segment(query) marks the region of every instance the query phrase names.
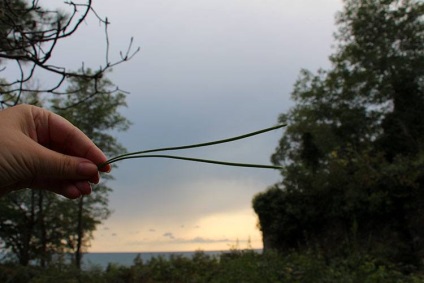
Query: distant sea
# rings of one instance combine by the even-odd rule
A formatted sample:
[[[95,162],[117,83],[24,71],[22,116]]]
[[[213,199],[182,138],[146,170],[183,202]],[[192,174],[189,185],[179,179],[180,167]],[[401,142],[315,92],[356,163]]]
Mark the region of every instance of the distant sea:
[[[139,254],[141,259],[145,262],[149,261],[152,257],[162,257],[166,259],[170,258],[173,255],[179,255],[190,258],[196,253],[194,252],[145,252],[137,253],[129,252],[127,253],[85,253],[82,260],[83,264],[83,269],[88,269],[95,266],[100,268],[105,269],[110,263],[125,266],[129,266],[133,265],[134,260]],[[217,256],[221,255],[224,251],[204,251],[205,254],[211,256]]]
[[[95,253],[97,252],[84,253],[82,260],[82,269],[88,270],[95,267],[105,270],[109,264],[113,264],[128,267],[132,266],[134,263],[134,259],[139,255],[143,262],[146,263],[154,257],[156,258],[161,257],[165,259],[169,259],[172,255],[185,257],[190,258],[197,252],[192,251],[190,252],[126,252],[122,253],[118,252],[112,253],[103,252]],[[230,252],[229,249],[225,251],[200,251],[205,254],[212,257],[218,257],[223,254]],[[69,264],[73,255],[67,253],[64,258],[62,257],[60,258]],[[0,264],[3,260],[7,260],[4,254],[0,252]],[[258,253],[262,253],[262,249],[253,249],[253,251]],[[38,264],[35,261],[34,264]]]

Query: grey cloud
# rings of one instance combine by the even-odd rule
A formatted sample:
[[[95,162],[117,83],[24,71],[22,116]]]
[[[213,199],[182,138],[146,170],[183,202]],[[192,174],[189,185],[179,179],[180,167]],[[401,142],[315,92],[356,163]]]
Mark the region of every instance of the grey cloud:
[[[232,242],[234,241],[227,238],[215,238],[217,239],[210,238],[206,238],[198,236],[190,239],[178,238],[175,237],[173,233],[169,232],[167,232],[162,235],[162,236],[171,240],[173,240],[173,242],[182,244],[191,243],[203,243],[201,244],[210,243],[221,243]]]
[[[163,238],[167,238],[176,244],[201,244],[222,243],[232,243],[235,241],[227,238],[220,238],[214,239],[210,238],[196,237],[189,239],[180,238],[176,238],[173,233],[169,232],[162,234]],[[130,245],[136,245],[145,244],[151,241],[146,239],[142,240],[144,241],[134,241],[127,243]]]
[[[287,111],[292,103],[290,99],[291,90],[301,68],[313,70],[329,64],[327,58],[331,50],[334,12],[342,5],[339,0],[323,1],[292,1],[296,6],[280,0],[252,1],[247,5],[242,1],[207,1],[185,1],[163,6],[161,1],[131,1],[143,8],[122,11],[113,3],[101,5],[102,13],[113,20],[110,31],[114,36],[111,48],[118,49],[125,48],[129,38],[134,35],[136,46],[142,44],[143,51],[129,62],[114,70],[110,77],[113,82],[131,93],[127,99],[129,107],[122,110],[123,115],[134,123],[128,131],[116,135],[129,152],[156,147],[180,145],[224,138],[269,126],[275,123],[279,114]],[[110,221],[136,223],[143,221],[157,229],[148,229],[149,233],[157,232],[160,237],[169,224],[182,223],[191,228],[202,217],[216,213],[229,213],[250,208],[253,196],[282,178],[277,171],[256,170],[224,167],[178,161],[153,160],[124,160],[113,172],[115,180],[108,183],[115,190],[110,195],[111,209],[115,211]],[[240,143],[187,152],[188,155],[214,159],[260,163],[267,163],[281,135],[279,131]],[[99,45],[93,44],[92,49],[81,49],[81,43],[91,39],[94,33],[90,31],[75,37],[74,46],[66,44],[57,54],[63,65],[78,68],[81,61],[97,66],[103,62],[103,54],[98,54]],[[161,240],[190,243],[224,242],[228,239],[211,239],[199,237],[188,239],[177,239],[170,231],[162,235]],[[88,28],[103,36],[96,23],[89,23]],[[73,50],[87,58],[67,56]],[[190,14],[173,13],[173,9],[182,9]],[[237,11],[237,21],[233,18],[235,14],[227,11]],[[120,236],[130,233],[121,229]],[[196,19],[196,26],[191,19],[194,15]]]
[[[172,233],[167,233],[163,235],[167,237],[168,237],[174,241],[174,243],[181,244],[186,244],[190,243],[199,244],[221,243],[234,242],[234,241],[227,238],[221,238],[215,239],[199,237],[195,237],[191,239],[175,238]]]
[[[169,232],[166,233],[165,234],[164,232],[163,237],[166,237],[172,240],[175,240],[175,235],[174,237],[173,233]]]
[[[187,242],[194,243],[219,243],[228,242],[232,242],[232,240],[226,238],[218,239],[212,239],[200,237],[196,237],[192,239],[187,241]]]

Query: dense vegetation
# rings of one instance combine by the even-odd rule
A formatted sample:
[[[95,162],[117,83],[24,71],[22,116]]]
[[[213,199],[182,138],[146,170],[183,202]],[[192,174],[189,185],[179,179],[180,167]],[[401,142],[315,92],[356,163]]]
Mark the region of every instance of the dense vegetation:
[[[218,257],[210,256],[202,252],[198,252],[191,258],[178,255],[173,256],[167,259],[158,256],[144,263],[138,256],[134,261],[133,265],[129,267],[111,264],[104,270],[94,267],[84,271],[77,270],[74,266],[57,264],[46,269],[34,267],[21,267],[4,265],[0,265],[0,281],[14,283],[41,282],[45,283],[52,282],[89,282],[114,283],[123,282],[128,283],[181,282],[202,282],[221,283],[243,282],[247,283],[268,282],[312,283],[321,282],[353,282],[364,283],[382,282],[386,283],[397,282],[424,282],[424,274],[413,274],[405,275],[394,266],[390,264],[380,262],[375,259],[367,257],[353,257],[338,259],[326,260],[317,253],[291,253],[283,256],[272,252],[260,254],[250,250],[232,250],[222,254]]]
[[[332,66],[329,70],[320,70],[316,74],[303,70],[294,88],[292,97],[296,104],[289,112],[281,115],[279,121],[288,125],[272,158],[273,162],[283,166],[282,182],[253,198],[253,206],[259,218],[265,249],[274,249],[283,253],[295,250],[302,253],[312,249],[331,261],[335,258],[350,258],[356,254],[366,255],[397,266],[402,266],[403,273],[422,268],[424,253],[424,38],[424,2],[411,0],[346,0],[344,10],[338,16],[337,48],[330,58]]]

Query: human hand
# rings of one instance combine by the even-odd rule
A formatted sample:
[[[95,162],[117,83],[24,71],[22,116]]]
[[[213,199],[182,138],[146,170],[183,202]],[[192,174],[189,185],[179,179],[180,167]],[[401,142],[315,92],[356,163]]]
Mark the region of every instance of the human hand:
[[[98,183],[100,178],[97,165],[107,161],[106,157],[100,149],[82,132],[65,119],[44,109],[28,105],[20,105],[0,111],[0,196],[14,190],[24,188],[31,188],[46,189],[69,198],[76,198],[91,193],[90,183]],[[111,165],[101,168],[102,173],[111,171]]]

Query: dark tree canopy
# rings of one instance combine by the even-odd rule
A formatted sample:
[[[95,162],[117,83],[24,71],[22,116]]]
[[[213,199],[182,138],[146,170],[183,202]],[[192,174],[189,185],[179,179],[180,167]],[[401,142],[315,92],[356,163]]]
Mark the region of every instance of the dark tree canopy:
[[[328,255],[345,253],[354,250],[373,253],[385,257],[415,264],[419,263],[424,251],[424,131],[424,2],[411,0],[400,1],[390,0],[346,0],[344,10],[336,17],[339,28],[336,38],[338,45],[331,58],[332,68],[328,70],[320,70],[316,75],[304,69],[294,87],[292,97],[296,104],[289,112],[280,116],[279,121],[288,125],[272,158],[273,162],[283,166],[281,183],[254,198],[253,205],[258,217],[266,246],[282,250],[293,249],[318,248]]]

